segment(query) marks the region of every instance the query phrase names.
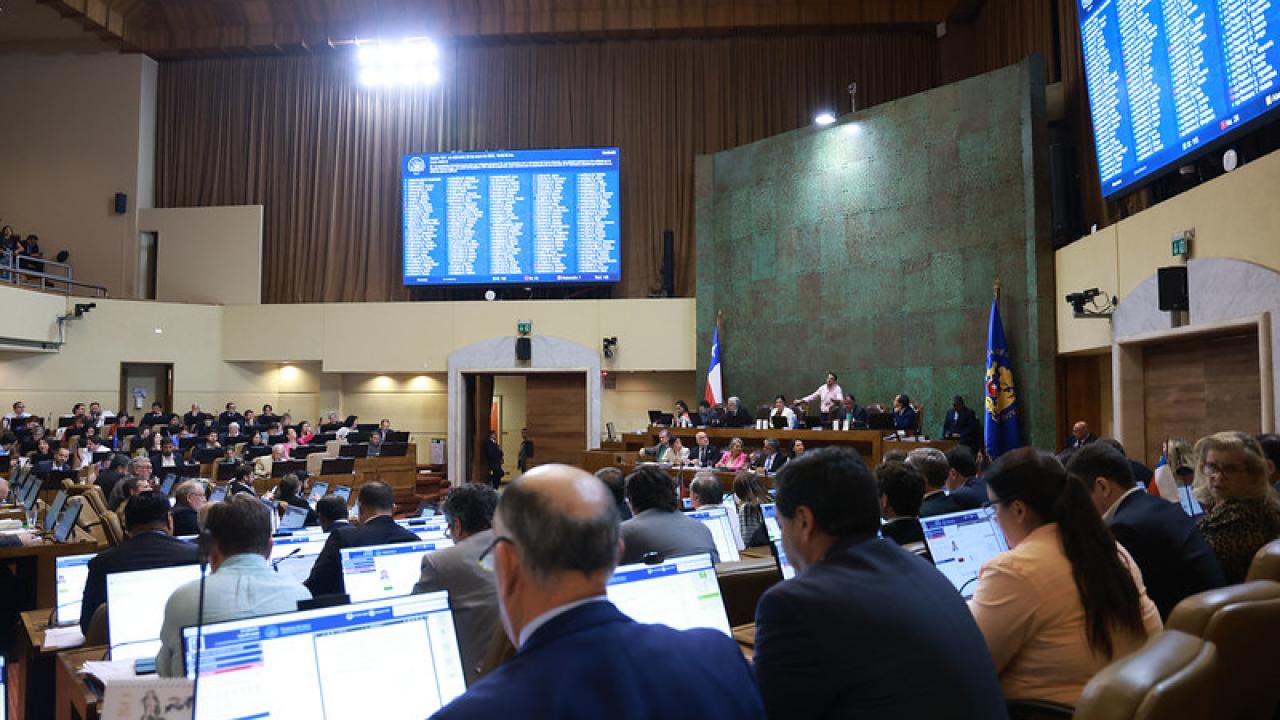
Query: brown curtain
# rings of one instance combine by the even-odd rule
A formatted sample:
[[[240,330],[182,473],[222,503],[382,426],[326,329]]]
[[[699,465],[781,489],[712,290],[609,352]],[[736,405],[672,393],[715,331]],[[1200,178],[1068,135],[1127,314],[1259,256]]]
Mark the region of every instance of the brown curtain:
[[[694,294],[694,156],[715,152],[807,125],[817,108],[848,110],[847,84],[856,80],[861,108],[929,89],[938,83],[939,63],[932,28],[906,30],[863,30],[831,34],[459,45],[444,50],[442,84],[429,91],[366,90],[358,85],[350,52],[305,56],[174,61],[161,64],[157,142],[158,206],[265,205],[263,298],[268,302],[375,301],[409,299],[400,274],[399,156],[408,152],[598,146],[622,148],[622,280],[614,295],[643,298],[659,283],[662,231],[670,228],[676,235],[677,294]]]

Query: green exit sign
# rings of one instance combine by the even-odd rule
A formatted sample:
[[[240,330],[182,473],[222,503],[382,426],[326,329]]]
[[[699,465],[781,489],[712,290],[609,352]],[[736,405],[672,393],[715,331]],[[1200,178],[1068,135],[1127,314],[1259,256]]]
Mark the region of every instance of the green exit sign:
[[[519,321],[517,324],[517,328],[518,334],[522,335],[522,336],[531,334],[532,329],[532,325],[531,321]]]
[[[1175,237],[1171,243],[1171,252],[1174,257],[1186,257],[1188,250],[1188,244],[1185,237]]]

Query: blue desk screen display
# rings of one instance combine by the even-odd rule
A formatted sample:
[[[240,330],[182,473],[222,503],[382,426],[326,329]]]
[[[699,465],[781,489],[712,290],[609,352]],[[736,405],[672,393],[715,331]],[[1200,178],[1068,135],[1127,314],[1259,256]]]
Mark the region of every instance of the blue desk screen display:
[[[615,148],[503,151],[405,155],[402,159],[403,271],[405,285],[537,283],[600,283],[620,280],[619,150]]]
[[[1280,3],[1266,0],[1079,0],[1084,61],[1103,196],[1111,197],[1173,165],[1280,104],[1280,45]]]

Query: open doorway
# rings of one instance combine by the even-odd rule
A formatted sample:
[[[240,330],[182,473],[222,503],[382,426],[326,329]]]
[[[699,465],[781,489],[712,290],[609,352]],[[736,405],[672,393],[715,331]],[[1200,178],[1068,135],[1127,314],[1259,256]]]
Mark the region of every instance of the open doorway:
[[[523,429],[528,427],[528,439],[533,443],[534,455],[528,466],[552,463],[579,464],[584,450],[587,421],[587,385],[585,372],[542,372],[467,373],[463,375],[466,400],[464,407],[465,417],[468,479],[481,482],[488,476],[485,446],[489,433],[494,432],[503,451],[504,480],[509,481],[517,475],[516,465]]]
[[[138,418],[149,410],[152,403],[159,402],[167,412],[173,412],[173,365],[169,363],[121,363],[120,380],[120,411]]]

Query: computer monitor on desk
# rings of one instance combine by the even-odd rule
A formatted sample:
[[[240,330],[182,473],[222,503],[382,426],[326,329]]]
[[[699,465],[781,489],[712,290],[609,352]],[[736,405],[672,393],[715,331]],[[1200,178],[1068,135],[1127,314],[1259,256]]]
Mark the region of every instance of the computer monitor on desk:
[[[316,560],[328,538],[328,533],[310,533],[273,538],[270,561],[277,573],[292,577],[301,583],[307,579]]]
[[[336,485],[333,490],[334,495],[341,498],[344,502],[350,504],[350,500],[352,492],[351,487],[346,485]]]
[[[414,585],[420,577],[422,559],[427,553],[453,545],[452,541],[442,538],[431,542],[400,543],[352,548],[343,548],[340,552],[345,591],[352,602],[358,602],[410,594]]]
[[[306,462],[301,460],[284,460],[272,462],[272,466],[271,477],[276,478],[284,477],[285,475],[298,473],[306,471]]]
[[[364,444],[345,444],[338,447],[340,458],[365,458],[368,454],[368,446]]]
[[[278,530],[285,531],[299,530],[303,528],[309,511],[304,508],[292,505],[285,506],[284,514],[279,523]]]
[[[994,512],[989,508],[979,508],[960,512],[920,518],[926,543],[935,565],[953,584],[965,599],[973,596],[979,570],[985,562],[995,555],[1008,549],[1008,544],[994,517]]]
[[[287,720],[345,720],[351,718],[427,718],[465,691],[465,679],[446,591],[346,605],[184,628],[183,633],[187,677],[195,678],[197,632],[201,646],[196,720],[231,718],[281,718]],[[287,678],[287,690],[281,686],[281,678]]]
[[[309,445],[298,445],[290,450],[290,457],[297,460],[305,460],[310,454],[325,452],[325,446]]]
[[[734,535],[739,530],[733,524],[726,508],[722,507],[714,507],[695,510],[685,514],[690,518],[700,522],[710,530],[716,547],[720,562],[736,562],[740,560],[740,555]]]
[[[796,574],[796,571],[789,561],[781,540],[774,540],[771,543],[780,573],[784,580],[792,579]]]
[[[408,444],[403,442],[384,442],[379,452],[379,456],[384,457],[403,457],[407,455]]]
[[[200,578],[200,567],[195,564],[145,570],[107,574],[108,633],[112,660],[154,658],[161,646],[160,633],[166,604],[170,596],[179,586]]]
[[[96,553],[80,555],[62,556],[55,558],[56,604],[54,623],[60,626],[74,625],[80,621],[82,597],[88,573],[88,563],[95,557]]]
[[[638,564],[619,566],[607,586],[607,596],[620,611],[640,623],[667,625],[676,629],[711,628],[732,635],[714,566],[708,553],[671,559],[655,565]]]
[[[54,541],[58,543],[65,543],[70,541],[80,513],[83,507],[83,502],[79,497],[69,500],[61,513],[54,530]]]
[[[767,503],[760,506],[766,527],[768,538],[771,542],[781,540],[781,532],[777,517],[776,504],[772,503]]]
[[[354,458],[350,457],[340,457],[336,458],[326,459],[322,461],[320,475],[331,475],[352,474],[354,471]]]
[[[383,439],[384,444],[392,442],[397,443],[408,443],[410,433],[407,431],[388,431]]]
[[[62,511],[67,499],[67,494],[65,490],[59,490],[53,502],[45,512],[42,524],[45,531],[50,532],[54,529],[58,517]]]

